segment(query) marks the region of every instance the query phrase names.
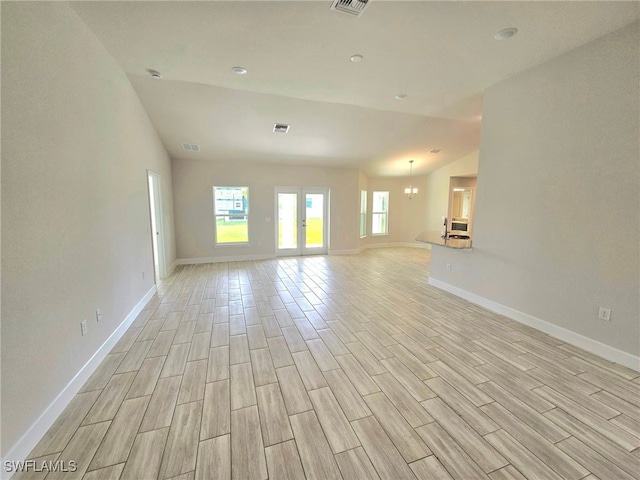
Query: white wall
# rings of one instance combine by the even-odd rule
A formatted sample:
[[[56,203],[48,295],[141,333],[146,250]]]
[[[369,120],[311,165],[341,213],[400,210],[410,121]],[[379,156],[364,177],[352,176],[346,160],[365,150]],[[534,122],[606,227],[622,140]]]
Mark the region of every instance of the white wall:
[[[473,248],[470,253],[441,248],[432,249],[431,275],[435,279],[526,315],[633,356],[638,356],[640,348],[640,277],[639,246],[640,242],[639,77],[639,22],[491,87],[485,92]],[[611,308],[611,323],[598,320],[598,306]],[[447,263],[454,264],[451,273],[442,267]]]
[[[330,253],[356,252],[359,240],[359,172],[355,169],[304,167],[288,165],[278,165],[225,162],[209,162],[194,160],[173,160],[173,196],[175,205],[177,256],[180,260],[267,257],[275,254],[275,186],[330,187]],[[213,186],[249,186],[249,245],[215,246],[213,219]]]
[[[146,168],[162,175],[168,264],[175,260],[170,160],[124,73],[72,10],[64,3],[2,2],[2,345],[2,457],[7,454],[151,288],[154,283],[146,176]],[[88,318],[88,335],[81,337],[80,322]],[[102,308],[102,322],[96,323],[95,308]]]
[[[426,204],[426,176],[414,176],[411,182],[413,186],[418,188],[418,193],[411,199],[407,198],[404,192],[410,181],[409,177],[379,178],[370,178],[368,182],[369,189],[368,216],[368,235],[366,244],[370,246],[399,243],[416,243],[415,238],[418,234],[426,229],[426,218],[425,214]],[[388,235],[371,235],[372,191],[389,191],[389,202]],[[421,248],[424,244],[418,244]]]
[[[432,194],[429,189],[443,186],[445,211],[448,200],[449,177],[442,174],[428,184],[428,176],[413,177],[412,182],[420,190],[413,199],[408,199],[403,190],[409,183],[409,177],[383,178],[369,178],[357,169],[305,167],[256,163],[214,162],[174,159],[172,163],[173,193],[176,223],[177,258],[186,263],[190,261],[263,258],[275,255],[275,186],[329,187],[331,191],[330,234],[330,253],[354,253],[363,248],[384,245],[413,243],[422,248],[426,245],[414,241],[417,235],[428,228],[428,218],[426,214]],[[249,245],[215,246],[213,222],[213,186],[248,186],[250,200]],[[372,194],[374,190],[389,191],[389,235],[371,236]],[[368,200],[367,213],[367,237],[359,239],[360,192],[367,189]],[[473,169],[468,165],[477,166],[477,156],[470,161],[466,158],[459,167],[449,168],[446,172],[467,172]]]

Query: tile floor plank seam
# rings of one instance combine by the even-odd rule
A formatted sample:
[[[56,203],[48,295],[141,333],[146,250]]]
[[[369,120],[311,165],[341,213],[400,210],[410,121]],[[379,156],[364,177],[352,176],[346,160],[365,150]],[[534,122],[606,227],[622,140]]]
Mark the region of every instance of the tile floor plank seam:
[[[140,418],[140,422],[136,428],[135,436],[137,437],[141,425],[144,417],[148,409],[151,398],[151,395],[149,395],[149,399],[146,403],[144,410]],[[96,455],[101,448],[103,443],[109,434],[113,425],[113,420],[101,441],[96,451]],[[127,399],[128,391],[125,396],[125,400],[123,400],[115,414],[113,419],[117,416],[126,400],[132,400],[138,398],[145,398],[143,397],[134,397]],[[88,470],[91,466],[91,462],[93,462],[95,458],[95,454],[90,460],[87,469],[87,473],[94,470]],[[117,464],[122,462],[117,462],[111,465],[103,465],[99,468],[109,467]],[[129,390],[130,391],[133,387],[134,379]],[[131,449],[127,455],[127,461],[131,451]]]
[[[640,473],[640,373],[613,363],[428,285],[429,251],[386,247],[347,257],[318,256],[180,266],[159,285],[156,293],[28,457],[61,460],[76,454],[82,461],[79,470],[90,480],[102,475],[142,475],[147,461],[150,477],[208,478],[209,469],[216,478],[273,478],[277,473],[338,478],[356,473],[371,478],[415,478],[430,472],[442,479],[471,475],[487,478],[532,478],[543,473],[555,478],[590,478],[608,472],[625,476]],[[600,456],[592,458],[579,452],[586,447]]]

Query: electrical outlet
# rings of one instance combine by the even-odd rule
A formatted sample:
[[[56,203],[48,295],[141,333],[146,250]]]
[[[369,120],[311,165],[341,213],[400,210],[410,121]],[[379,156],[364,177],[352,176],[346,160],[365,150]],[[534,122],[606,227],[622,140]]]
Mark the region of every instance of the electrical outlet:
[[[81,332],[82,336],[84,336],[86,335],[88,326],[87,325],[87,321],[86,319],[81,322]]]
[[[99,308],[97,309],[96,310],[96,321],[100,321],[102,317],[101,309]]]
[[[611,310],[607,308],[600,307],[599,309],[599,313],[598,318],[601,320],[609,322],[610,318]]]
[[[446,267],[447,271],[451,271],[452,269],[452,265],[448,263],[447,265],[446,263]]]

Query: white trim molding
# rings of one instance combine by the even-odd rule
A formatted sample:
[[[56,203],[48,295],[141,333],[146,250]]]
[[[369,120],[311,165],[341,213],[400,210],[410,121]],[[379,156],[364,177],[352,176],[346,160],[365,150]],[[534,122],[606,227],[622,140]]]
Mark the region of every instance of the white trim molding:
[[[177,259],[174,263],[175,266],[180,265],[201,264],[212,263],[235,262],[240,261],[265,260],[276,258],[275,254],[256,254],[254,255],[243,255],[229,256],[209,257],[189,258]]]
[[[368,249],[383,248],[396,248],[400,247],[405,248],[411,248],[426,249],[431,250],[431,245],[426,243],[418,242],[396,242],[394,243],[379,243],[367,244],[360,247],[356,249],[342,250],[330,250],[328,255],[345,255],[358,254]]]
[[[230,256],[208,257],[188,258],[176,259],[169,270],[172,272],[179,265],[203,264],[210,263],[236,262],[242,261],[265,260],[278,258],[277,254],[256,254],[252,255],[242,255]],[[365,249],[380,248],[390,248],[399,247],[425,249],[430,249],[431,245],[420,242],[397,242],[395,243],[388,243],[370,244],[362,246],[356,249],[347,249],[343,250],[329,249],[327,255],[350,255],[362,253]],[[291,255],[294,256],[301,256],[299,255]]]
[[[357,249],[339,250],[329,250],[328,255],[351,255],[360,253],[365,249],[362,247]]]
[[[419,242],[415,241],[416,242],[400,242],[388,244],[381,244],[381,247],[402,247],[406,248],[427,249],[431,250],[431,245],[423,242]],[[378,248],[377,244],[371,244],[368,248]]]
[[[631,354],[567,329],[488,299],[429,276],[429,284],[497,313],[523,324],[539,330],[567,343],[571,344],[603,358],[640,372],[640,357]]]
[[[4,470],[5,461],[21,461],[26,459],[29,454],[45,434],[111,350],[155,294],[157,290],[155,284],[151,288],[135,306],[122,322],[64,388],[23,435],[10,449],[2,460],[1,478],[6,479],[10,478],[13,474]]]
[[[399,247],[410,248],[426,249],[430,249],[431,245],[426,243],[420,242],[394,242],[392,243],[373,243],[365,245],[362,249],[385,248],[395,248]]]
[[[174,271],[178,265],[178,261],[176,260],[174,260],[174,261],[171,265],[167,271],[167,277],[171,275]]]

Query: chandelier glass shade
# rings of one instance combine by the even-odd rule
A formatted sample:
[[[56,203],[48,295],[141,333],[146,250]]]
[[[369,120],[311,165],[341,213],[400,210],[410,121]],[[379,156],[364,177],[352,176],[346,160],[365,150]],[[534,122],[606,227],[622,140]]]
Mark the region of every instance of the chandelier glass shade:
[[[412,199],[414,195],[418,193],[418,189],[417,188],[412,186],[412,167],[414,160],[409,160],[410,166],[410,182],[409,186],[404,189],[404,193],[407,195],[408,199]]]

